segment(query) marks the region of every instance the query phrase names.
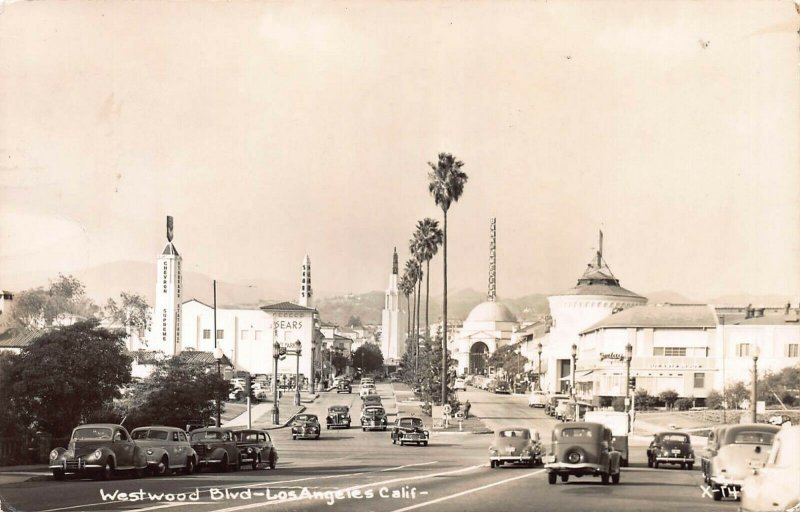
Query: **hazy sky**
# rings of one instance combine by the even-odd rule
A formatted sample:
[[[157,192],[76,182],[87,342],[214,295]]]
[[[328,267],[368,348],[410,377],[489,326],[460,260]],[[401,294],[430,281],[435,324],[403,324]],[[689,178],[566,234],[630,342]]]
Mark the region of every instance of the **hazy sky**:
[[[498,293],[556,292],[572,287],[594,252],[599,227],[605,232],[605,257],[624,287],[643,293],[669,288],[699,300],[724,293],[800,294],[800,91],[798,76],[798,14],[792,2],[602,2],[79,2],[42,1],[5,4],[0,10],[0,278],[32,272],[69,272],[115,260],[154,261],[165,241],[165,215],[175,216],[175,243],[184,258],[184,268],[224,280],[271,279],[296,281],[304,253],[310,253],[316,289],[359,292],[386,288],[393,245],[407,258],[407,243],[417,219],[442,216],[427,192],[427,163],[446,150],[464,161],[469,180],[461,200],[450,209],[450,289],[487,287],[489,217],[498,217]],[[431,284],[440,290],[441,258],[436,257]]]

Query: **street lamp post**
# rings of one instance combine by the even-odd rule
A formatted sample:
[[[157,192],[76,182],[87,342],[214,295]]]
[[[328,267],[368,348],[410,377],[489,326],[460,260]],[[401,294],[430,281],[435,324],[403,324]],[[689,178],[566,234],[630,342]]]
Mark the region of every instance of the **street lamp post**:
[[[216,361],[217,369],[218,373],[218,377],[221,377],[220,363],[224,355],[222,349],[217,347],[214,351],[213,354]],[[217,394],[216,415],[216,426],[219,427],[221,426],[221,398],[218,390]]]
[[[273,425],[280,425],[279,405],[278,372],[278,361],[280,357],[280,351],[281,347],[276,338],[273,344],[273,397],[272,420]]]
[[[624,410],[627,415],[628,432],[631,432],[630,411],[630,372],[633,346],[629,343],[625,347],[626,376],[624,384],[625,388],[625,397]]]
[[[571,392],[572,398],[574,402],[575,408],[575,421],[579,421],[579,408],[577,403],[576,384],[577,355],[577,345],[573,344],[571,348],[572,363],[572,369],[571,374],[572,379]]]
[[[753,371],[751,395],[751,418],[753,424],[757,422],[757,385],[758,378],[757,367],[757,363],[760,353],[759,346],[756,344],[753,349],[752,355],[753,363]]]
[[[300,386],[300,365],[299,365],[301,353],[302,344],[298,339],[295,343],[296,367],[296,386],[294,402],[295,406],[300,406],[301,401]]]
[[[541,342],[540,341],[537,345],[538,355],[538,363],[537,384],[537,388],[540,392],[542,388],[541,385],[541,363],[542,349],[543,347]]]

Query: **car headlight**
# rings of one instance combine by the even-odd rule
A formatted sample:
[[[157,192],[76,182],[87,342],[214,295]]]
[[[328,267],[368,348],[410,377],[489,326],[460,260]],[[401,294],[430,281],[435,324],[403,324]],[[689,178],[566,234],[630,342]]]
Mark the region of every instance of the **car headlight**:
[[[53,449],[50,453],[50,459],[53,460],[59,457],[59,452],[57,449]]]
[[[97,449],[88,456],[87,455],[87,459],[100,459],[102,456],[102,451],[101,449]]]
[[[247,450],[248,453],[253,453],[254,451],[255,450],[251,447],[250,446]]]
[[[149,455],[153,455],[153,453],[154,453],[152,449],[148,448],[146,451],[146,454]]]

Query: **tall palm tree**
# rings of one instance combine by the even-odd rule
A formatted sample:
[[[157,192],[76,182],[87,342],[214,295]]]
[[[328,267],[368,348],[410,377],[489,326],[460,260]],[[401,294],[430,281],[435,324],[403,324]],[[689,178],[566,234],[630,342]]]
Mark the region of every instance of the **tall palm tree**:
[[[431,169],[428,174],[429,182],[429,192],[433,197],[436,205],[442,209],[443,215],[443,307],[442,368],[441,398],[443,404],[447,403],[447,377],[448,373],[447,350],[447,222],[447,214],[452,203],[457,202],[461,196],[468,177],[461,169],[465,163],[456,159],[451,153],[439,153],[437,163],[428,162]]]
[[[430,340],[429,321],[429,291],[430,269],[430,262],[434,256],[438,253],[438,249],[443,240],[443,232],[439,227],[439,223],[434,219],[426,218],[417,222],[417,227],[414,236],[414,253],[418,253],[422,261],[426,262],[426,285],[425,310],[426,332],[426,339]]]
[[[413,287],[410,283],[409,277],[405,269],[399,281],[399,288],[401,292],[405,297],[407,301],[407,309],[409,313],[407,316],[407,333],[411,332],[410,297],[413,293]]]
[[[413,308],[416,309],[419,301],[419,296],[416,292],[417,285],[420,280],[419,272],[420,268],[415,259],[406,260],[404,271],[409,278],[409,283],[411,287],[413,296],[414,297]],[[410,313],[412,318],[410,335],[414,349],[415,365],[415,380],[416,380],[418,361],[418,347],[415,341],[416,337],[413,333],[418,331],[414,318],[413,309]]]

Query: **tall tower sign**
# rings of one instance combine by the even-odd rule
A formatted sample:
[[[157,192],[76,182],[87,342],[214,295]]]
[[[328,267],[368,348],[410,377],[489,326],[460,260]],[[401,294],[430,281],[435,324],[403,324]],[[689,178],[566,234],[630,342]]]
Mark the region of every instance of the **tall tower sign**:
[[[159,350],[170,356],[180,353],[181,325],[181,317],[180,304],[182,283],[181,266],[181,257],[172,242],[174,233],[172,216],[167,216],[167,242],[157,261],[157,285],[155,299],[154,322],[152,331],[151,350]]]
[[[311,284],[311,268],[309,255],[306,253],[302,267],[301,290],[298,304],[305,307],[313,308],[313,292]]]
[[[382,314],[381,345],[381,349],[386,366],[398,366],[405,349],[402,334],[404,322],[399,306],[398,275],[398,256],[395,247],[393,255],[392,273],[390,274],[389,285],[385,295],[385,304]]]
[[[490,235],[489,258],[489,280],[487,300],[492,302],[496,301],[496,218],[490,218]]]

